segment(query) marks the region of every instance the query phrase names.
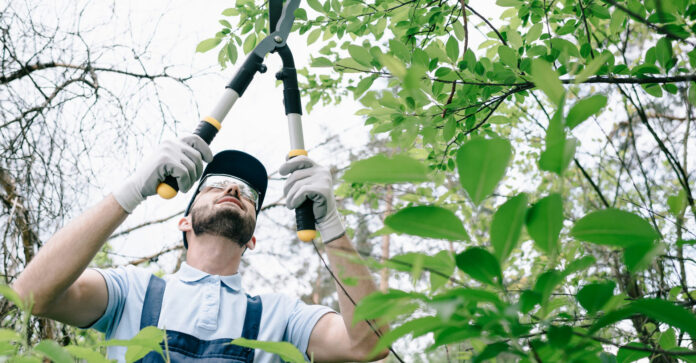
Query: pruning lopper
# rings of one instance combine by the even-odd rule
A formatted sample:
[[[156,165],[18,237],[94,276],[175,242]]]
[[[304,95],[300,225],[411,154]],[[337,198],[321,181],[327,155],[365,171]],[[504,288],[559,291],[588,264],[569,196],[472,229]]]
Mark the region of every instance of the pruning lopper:
[[[301,100],[296,71],[292,54],[286,42],[294,21],[294,12],[299,6],[300,0],[288,0],[283,6],[283,0],[269,0],[269,35],[262,40],[247,57],[243,64],[227,86],[222,96],[210,114],[200,121],[194,133],[210,144],[221,127],[221,123],[237,100],[241,97],[257,72],[262,73],[266,72],[267,68],[263,63],[265,55],[269,53],[277,53],[281,58],[283,66],[281,70],[276,73],[276,78],[283,81],[283,89],[285,111],[288,121],[291,150],[288,154],[288,158],[307,154],[304,144],[301,120]],[[312,240],[316,234],[311,200],[307,199],[296,211],[297,233],[299,239],[306,242]],[[175,177],[167,176],[157,189],[157,193],[164,199],[174,198],[178,191],[178,186]]]

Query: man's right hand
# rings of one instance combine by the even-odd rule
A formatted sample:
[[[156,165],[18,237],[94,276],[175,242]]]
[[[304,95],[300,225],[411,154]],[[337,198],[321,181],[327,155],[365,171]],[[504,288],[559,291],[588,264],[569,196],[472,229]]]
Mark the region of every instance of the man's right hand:
[[[143,201],[149,196],[156,194],[157,186],[168,176],[174,177],[177,181],[179,189],[184,192],[188,191],[201,175],[203,168],[203,161],[210,162],[214,156],[206,142],[197,135],[191,134],[176,140],[168,140],[159,145],[154,154],[139,166],[135,173],[113,192],[115,199],[126,212],[130,213]]]

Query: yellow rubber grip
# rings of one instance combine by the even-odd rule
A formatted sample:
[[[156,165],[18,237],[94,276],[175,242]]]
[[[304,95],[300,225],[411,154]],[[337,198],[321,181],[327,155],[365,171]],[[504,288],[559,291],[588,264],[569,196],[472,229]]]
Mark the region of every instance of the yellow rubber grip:
[[[290,158],[301,155],[307,156],[308,154],[306,150],[302,149],[293,149],[288,153],[288,157]]]
[[[316,236],[316,231],[314,230],[299,230],[301,231],[297,231],[297,235],[300,240],[304,242],[309,242],[313,240]]]
[[[176,196],[178,192],[174,188],[169,185],[165,183],[161,183],[157,186],[156,190],[158,195],[164,199],[171,199]]]
[[[217,120],[209,116],[207,116],[203,118],[203,121],[205,121],[212,125],[213,126],[219,131],[221,128],[221,123]]]

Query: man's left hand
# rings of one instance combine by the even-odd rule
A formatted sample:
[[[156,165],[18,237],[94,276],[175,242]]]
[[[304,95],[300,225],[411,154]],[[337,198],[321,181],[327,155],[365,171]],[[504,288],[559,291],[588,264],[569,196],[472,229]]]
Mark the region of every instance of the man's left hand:
[[[333,190],[332,176],[328,169],[317,164],[306,156],[297,156],[289,160],[279,168],[279,173],[284,176],[290,174],[284,186],[284,193],[286,197],[286,206],[290,209],[297,209],[308,197],[313,203],[313,210],[317,227],[325,244],[345,235],[345,230],[337,210]]]

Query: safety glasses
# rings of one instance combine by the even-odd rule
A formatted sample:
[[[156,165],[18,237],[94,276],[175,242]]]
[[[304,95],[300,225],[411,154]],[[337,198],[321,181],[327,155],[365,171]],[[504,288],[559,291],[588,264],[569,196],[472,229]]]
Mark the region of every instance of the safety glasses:
[[[258,209],[259,196],[257,191],[242,179],[230,175],[208,174],[201,182],[197,190],[200,192],[207,188],[227,189],[232,184],[237,185],[242,196],[250,200],[254,203],[256,209]]]

